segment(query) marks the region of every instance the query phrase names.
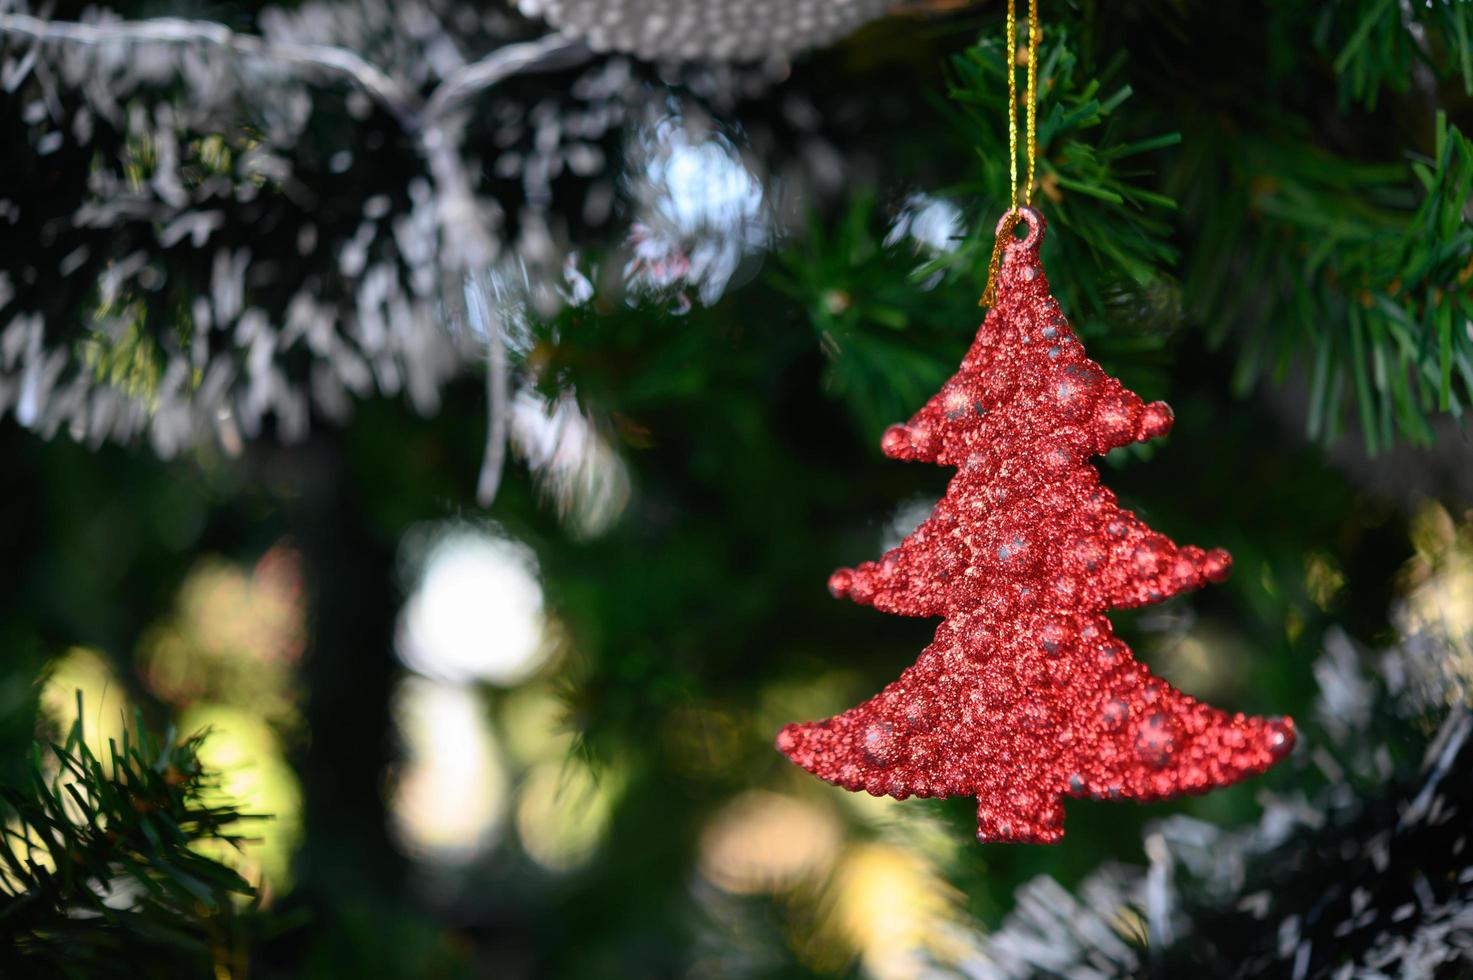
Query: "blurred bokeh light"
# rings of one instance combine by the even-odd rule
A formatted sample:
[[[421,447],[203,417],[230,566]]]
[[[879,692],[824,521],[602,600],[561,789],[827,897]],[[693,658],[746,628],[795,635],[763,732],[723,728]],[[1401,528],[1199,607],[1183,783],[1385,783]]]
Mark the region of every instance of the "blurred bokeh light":
[[[1411,541],[1416,553],[1402,571],[1401,596],[1393,606],[1392,619],[1404,638],[1409,682],[1429,705],[1473,704],[1473,512],[1459,522],[1443,506],[1429,502],[1420,509],[1411,525]]]
[[[737,796],[717,812],[701,834],[699,868],[706,879],[726,891],[741,894],[784,892],[829,870],[842,841],[842,826],[830,811],[810,801],[766,791],[752,790]]]
[[[854,843],[846,850],[822,897],[817,928],[807,943],[816,968],[837,969],[842,953],[857,956],[866,974],[881,980],[905,980],[933,974],[935,966],[954,960],[963,950],[948,937],[960,918],[956,908],[960,897],[928,859],[907,847],[883,842]]]
[[[631,164],[630,192],[637,202],[640,219],[633,224],[627,246],[633,254],[625,270],[626,280],[637,290],[656,292],[693,286],[704,304],[714,303],[726,291],[744,258],[767,243],[773,233],[762,182],[752,173],[737,146],[727,136],[715,130],[709,120],[673,114],[641,129],[628,148]]]
[[[596,772],[575,755],[564,759],[539,763],[530,770],[519,788],[516,810],[516,825],[521,846],[535,862],[549,871],[566,872],[582,867],[592,858],[603,838],[625,780],[618,769]]]
[[[484,682],[511,687],[525,680],[542,665],[548,652],[544,640],[543,601],[536,561],[530,549],[490,530],[468,525],[428,528],[407,544],[410,551],[420,551],[418,582],[399,619],[398,655],[406,666],[423,676],[452,683]]]
[[[302,692],[297,671],[306,646],[305,596],[300,556],[282,540],[248,565],[217,556],[200,559],[180,584],[172,608],[144,633],[134,662],[146,691],[175,710],[174,725],[179,733],[209,732],[200,752],[201,762],[218,775],[218,783],[205,789],[206,799],[237,802],[244,812],[271,815],[252,824],[243,849],[207,845],[214,857],[234,866],[261,891],[265,903],[290,889],[292,856],[301,839],[301,786],[287,754],[294,739],[306,736],[299,705]]]
[[[40,697],[40,711],[53,737],[59,737],[68,730],[77,717],[79,698],[83,714],[84,738],[90,749],[101,758],[109,758],[108,740],[120,741],[125,730],[130,727],[132,707],[107,658],[101,651],[77,646],[49,663],[45,674]]]
[[[200,748],[199,757],[205,768],[219,775],[216,784],[205,789],[204,798],[211,803],[237,802],[246,813],[269,815],[269,819],[252,821],[249,826],[249,840],[240,851],[224,845],[199,845],[219,860],[235,866],[247,880],[261,889],[264,903],[291,888],[291,859],[301,837],[301,791],[297,776],[285,757],[278,733],[264,718],[247,708],[217,704],[199,704],[181,713],[177,723],[181,732],[207,731],[209,735]]]
[[[408,756],[393,791],[392,816],[395,833],[406,852],[419,859],[447,865],[464,862],[493,843],[505,815],[507,776],[482,703],[471,687],[409,676],[401,682],[395,695],[394,718]]]
[[[299,556],[282,542],[269,549],[252,567],[243,567],[219,557],[202,559],[182,582],[173,611],[145,634],[136,660],[145,686],[158,699],[181,708],[200,702],[236,705],[289,729],[298,722],[296,668],[304,650],[306,634],[302,577]]]

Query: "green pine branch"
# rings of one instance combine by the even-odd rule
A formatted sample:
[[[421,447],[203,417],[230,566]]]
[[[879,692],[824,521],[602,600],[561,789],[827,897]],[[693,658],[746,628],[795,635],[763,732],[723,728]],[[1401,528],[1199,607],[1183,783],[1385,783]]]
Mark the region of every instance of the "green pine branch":
[[[1096,74],[1087,70],[1064,28],[1044,29],[1038,66],[1037,174],[1033,200],[1054,229],[1044,240],[1045,262],[1058,273],[1050,280],[1062,303],[1085,335],[1159,325],[1162,312],[1170,313],[1170,271],[1179,254],[1171,239],[1174,199],[1149,187],[1149,156],[1180,141],[1179,133],[1135,130],[1126,107],[1134,92],[1123,80],[1124,57],[1116,56]],[[975,177],[956,190],[974,196],[972,233],[964,245],[941,262],[969,276],[987,268],[995,223],[1007,207],[1009,143],[1006,128],[1008,54],[1000,38],[987,36],[953,59],[949,97],[960,110],[956,120],[978,160]],[[1020,110],[1020,159],[1023,122]]]
[[[829,363],[825,380],[871,434],[909,415],[945,381],[982,314],[975,304],[983,289],[997,220],[1007,208],[1006,53],[1000,40],[986,36],[953,60],[947,115],[976,160],[974,173],[944,192],[965,214],[966,234],[949,249],[921,255],[884,235],[884,211],[869,193],[857,196],[846,213],[829,228],[815,218],[805,237],[779,254],[773,281],[783,293],[802,305]],[[1146,158],[1180,139],[1175,133],[1136,133],[1123,123],[1121,110],[1133,93],[1120,79],[1122,63],[1118,58],[1096,76],[1086,71],[1063,30],[1046,30],[1039,65],[1038,163],[1035,202],[1052,223],[1044,242],[1046,261],[1057,272],[1050,282],[1079,330],[1091,339],[1092,352],[1133,385],[1157,389],[1159,356],[1180,315],[1171,269],[1177,258],[1168,218],[1176,203],[1148,186]]]
[[[237,846],[244,840],[235,829],[249,817],[231,805],[206,801],[212,781],[197,759],[203,733],[177,743],[151,735],[138,719],[119,744],[110,740],[106,759],[98,756],[84,741],[80,693],[76,719],[62,744],[37,742],[20,775],[0,784],[0,818],[4,827],[0,852],[0,975],[8,977],[160,977],[230,975],[239,913],[255,891],[236,871],[195,849],[202,841]]]
[[[1348,109],[1353,102],[1375,109],[1383,89],[1399,93],[1407,92],[1419,72],[1438,83],[1456,80],[1465,95],[1473,96],[1473,0],[1435,0],[1404,4],[1395,0],[1353,0],[1321,5],[1275,5],[1272,28],[1282,55],[1274,60],[1287,70],[1302,71],[1303,52],[1307,44],[1329,63],[1337,79],[1342,109]]]
[[[1369,453],[1404,439],[1423,445],[1433,442],[1432,416],[1445,412],[1461,420],[1473,396],[1473,338],[1466,327],[1473,315],[1473,226],[1466,209],[1473,182],[1473,144],[1439,114],[1434,154],[1406,165],[1361,163],[1318,149],[1249,132],[1235,132],[1226,140],[1207,135],[1184,157],[1174,178],[1183,189],[1183,211],[1198,236],[1183,289],[1190,314],[1219,342],[1231,337],[1239,352],[1238,387],[1246,394],[1265,373],[1281,380],[1297,366],[1308,379],[1310,435],[1330,441],[1340,435],[1345,416],[1355,417]]]
[[[782,293],[802,305],[827,361],[825,382],[830,394],[844,401],[869,436],[876,437],[887,425],[907,418],[937,390],[953,370],[958,348],[981,315],[974,298],[980,286],[938,289],[934,263],[920,260],[913,250],[884,241],[881,210],[871,194],[858,195],[842,218],[829,230],[818,220],[811,221],[807,236],[778,255],[772,281]]]
[[[1052,222],[1043,246],[1053,288],[1098,357],[1145,363],[1182,321],[1201,326],[1215,345],[1229,343],[1237,355],[1237,390],[1245,396],[1266,376],[1280,383],[1297,372],[1308,390],[1310,436],[1332,442],[1353,422],[1371,454],[1402,440],[1430,445],[1439,413],[1462,420],[1473,395],[1473,221],[1466,206],[1473,188],[1473,144],[1439,113],[1432,154],[1404,162],[1369,162],[1317,145],[1311,120],[1278,110],[1266,121],[1203,111],[1183,119],[1187,137],[1150,131],[1150,111],[1126,112],[1131,93],[1118,55],[1097,73],[1088,72],[1063,28],[1046,31],[1039,66],[1038,180],[1033,202]],[[779,284],[804,305],[831,360],[830,381],[872,427],[875,415],[900,416],[886,386],[907,405],[947,367],[929,359],[935,348],[915,328],[957,314],[945,296],[979,292],[992,247],[993,226],[1007,202],[1006,50],[990,35],[954,59],[951,87],[955,121],[977,160],[975,175],[949,192],[964,205],[970,231],[956,248],[915,265],[915,257],[877,244],[875,206],[866,196],[829,232],[818,227],[782,257]],[[1468,11],[1446,5],[1433,11],[1451,30]],[[1175,276],[1179,253],[1186,256],[1180,284]],[[1164,164],[1157,176],[1145,161]]]

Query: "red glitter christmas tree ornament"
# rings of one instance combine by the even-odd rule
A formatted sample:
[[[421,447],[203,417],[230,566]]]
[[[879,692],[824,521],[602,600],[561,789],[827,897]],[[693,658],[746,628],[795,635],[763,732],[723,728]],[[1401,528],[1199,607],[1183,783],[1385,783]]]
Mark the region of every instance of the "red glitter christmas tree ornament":
[[[1197,701],[1151,675],[1113,631],[1104,610],[1146,605],[1227,577],[1231,559],[1225,551],[1178,546],[1122,508],[1100,481],[1089,457],[1165,434],[1174,418],[1165,403],[1144,403],[1088,358],[1051,294],[1037,253],[1045,222],[1033,209],[1019,208],[1027,238],[1015,239],[1008,222],[995,302],[956,375],[907,423],[887,430],[881,448],[891,458],[935,463],[959,470],[929,518],[882,559],[833,574],[830,591],[892,614],[945,617],[932,642],[909,669],[874,698],[834,718],[784,727],[776,746],[799,766],[846,789],[896,797],[977,797],[979,841],[1049,843],[1062,838],[1063,796],[1147,800],[1204,792],[1261,772],[1288,753],[1295,739],[1292,721],[1230,714]]]

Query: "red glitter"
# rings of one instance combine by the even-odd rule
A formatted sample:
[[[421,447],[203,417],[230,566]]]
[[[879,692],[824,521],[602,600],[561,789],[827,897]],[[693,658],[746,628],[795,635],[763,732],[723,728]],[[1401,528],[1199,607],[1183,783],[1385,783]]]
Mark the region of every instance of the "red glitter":
[[[1030,234],[1006,247],[997,296],[958,372],[906,425],[891,426],[881,444],[886,455],[959,469],[929,518],[881,560],[838,571],[829,580],[832,593],[900,615],[945,617],[931,644],[899,679],[870,700],[834,718],[784,727],[776,746],[794,762],[833,784],[875,795],[978,798],[978,840],[1050,843],[1062,838],[1062,796],[1151,800],[1220,787],[1261,772],[1288,753],[1295,739],[1292,721],[1229,714],[1195,700],[1151,675],[1114,634],[1104,610],[1145,605],[1228,576],[1229,554],[1177,545],[1119,506],[1089,461],[1090,456],[1165,434],[1173,419],[1165,403],[1146,404],[1086,357],[1051,294],[1037,253],[1045,221],[1032,209],[1022,209]]]

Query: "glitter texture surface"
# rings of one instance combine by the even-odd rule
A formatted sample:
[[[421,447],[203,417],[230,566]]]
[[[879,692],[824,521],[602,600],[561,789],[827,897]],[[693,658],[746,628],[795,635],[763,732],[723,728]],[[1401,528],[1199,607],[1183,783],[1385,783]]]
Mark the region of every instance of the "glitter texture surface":
[[[1063,796],[1147,800],[1207,791],[1262,771],[1289,752],[1295,739],[1292,721],[1227,713],[1194,700],[1149,673],[1114,632],[1104,610],[1145,605],[1227,577],[1231,559],[1225,551],[1177,545],[1119,506],[1090,463],[1090,456],[1165,434],[1173,418],[1164,402],[1145,404],[1087,357],[1052,297],[1037,254],[1045,223],[1035,211],[1023,209],[1029,235],[1008,243],[996,300],[956,375],[907,424],[890,427],[881,446],[891,458],[935,463],[959,470],[929,518],[883,558],[834,573],[830,591],[892,614],[945,617],[932,642],[897,681],[860,706],[827,720],[786,726],[776,746],[799,766],[846,789],[896,797],[977,797],[979,841],[1049,843],[1062,838]]]

